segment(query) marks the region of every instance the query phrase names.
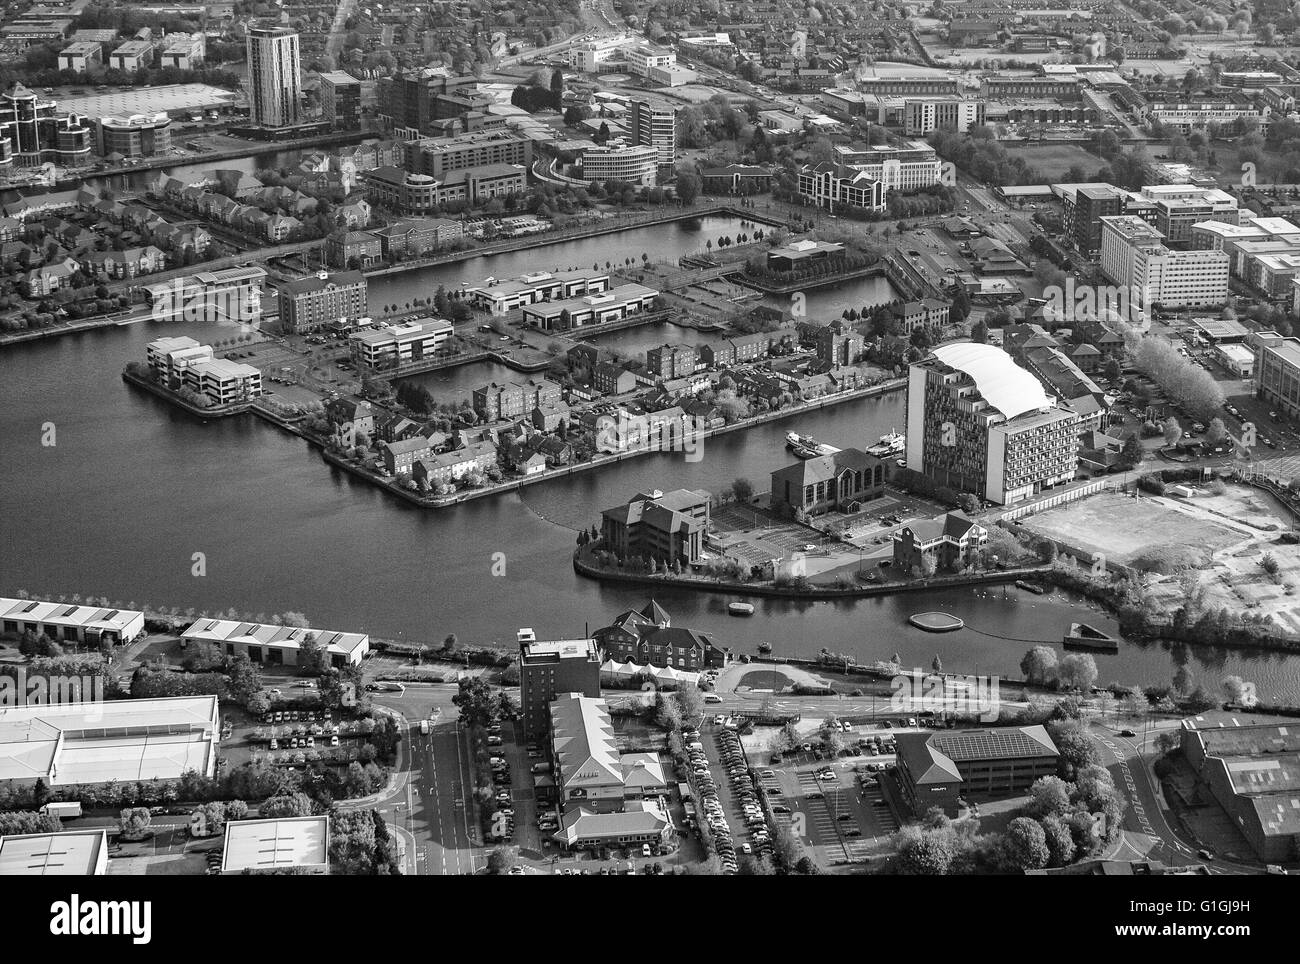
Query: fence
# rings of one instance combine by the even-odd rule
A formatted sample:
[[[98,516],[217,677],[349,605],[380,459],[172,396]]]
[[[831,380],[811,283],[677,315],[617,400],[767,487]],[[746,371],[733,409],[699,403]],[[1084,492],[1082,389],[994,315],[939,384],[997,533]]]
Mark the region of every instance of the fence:
[[[1113,487],[1114,479],[1102,479],[1029,503],[1015,507],[1006,511],[999,516],[998,521],[1006,522],[1021,518],[1027,515],[1062,505]]]

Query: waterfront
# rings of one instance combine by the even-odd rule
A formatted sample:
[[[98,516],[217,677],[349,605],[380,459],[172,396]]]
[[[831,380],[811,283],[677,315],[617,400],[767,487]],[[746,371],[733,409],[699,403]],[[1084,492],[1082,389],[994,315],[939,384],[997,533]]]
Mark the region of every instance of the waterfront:
[[[0,441],[7,455],[0,473],[0,592],[107,595],[125,602],[268,614],[291,609],[305,612],[315,625],[364,630],[379,636],[434,641],[453,631],[465,643],[509,642],[520,625],[546,636],[578,635],[645,601],[645,590],[602,585],[576,576],[569,561],[577,526],[590,526],[604,509],[648,488],[693,487],[717,491],[742,475],[764,490],[768,473],[786,463],[783,435],[793,429],[842,446],[862,445],[905,423],[902,394],[868,399],[708,440],[701,462],[688,463],[678,454],[654,455],[441,512],[422,512],[326,464],[308,444],[249,416],[205,423],[125,384],[118,375],[128,361],[143,359],[145,343],[164,334],[210,339],[226,333],[203,323],[142,323],[9,348],[0,355]],[[899,653],[906,664],[928,667],[936,652],[949,670],[1018,676],[1018,662],[1032,640],[1059,641],[1071,621],[1083,620],[1111,632],[1115,621],[1060,594],[1035,598],[1013,590],[964,590],[837,602],[793,602],[755,599],[756,615],[745,620],[727,616],[725,598],[672,589],[655,595],[679,624],[714,632],[721,643],[751,654],[765,640],[778,656],[812,656],[823,647],[869,662]],[[1124,644],[1117,656],[1097,656],[1101,682],[1168,683],[1180,661],[1211,689],[1229,672],[1256,682],[1263,700],[1300,700],[1300,664],[1294,656]],[[925,609],[956,612],[968,627],[937,637],[906,627],[906,616]],[[610,240],[574,242],[566,263],[589,263]],[[374,299],[393,301],[412,275],[375,285]],[[654,228],[667,255],[681,228]],[[490,272],[506,277],[528,266],[522,251],[516,264]],[[47,422],[57,433],[54,447],[40,445]],[[457,391],[484,380],[482,366]],[[204,574],[195,576],[195,553],[203,553]],[[456,267],[433,270],[461,278]]]

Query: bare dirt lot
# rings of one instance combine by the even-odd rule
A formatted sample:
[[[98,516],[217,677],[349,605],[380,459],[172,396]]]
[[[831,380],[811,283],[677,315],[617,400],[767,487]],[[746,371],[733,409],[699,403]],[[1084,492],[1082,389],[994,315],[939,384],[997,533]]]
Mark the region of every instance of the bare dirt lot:
[[[1158,497],[1131,498],[1117,493],[1105,493],[1037,514],[1025,521],[1026,528],[1038,535],[1053,538],[1082,550],[1104,553],[1109,561],[1127,564],[1153,546],[1188,547],[1205,553],[1197,589],[1202,607],[1266,613],[1287,631],[1300,632],[1300,545],[1282,542],[1281,535],[1292,527],[1287,510],[1271,496],[1247,486],[1229,485],[1219,493],[1208,487],[1194,487],[1194,498]],[[1150,596],[1163,607],[1173,609],[1183,604],[1188,590],[1178,574],[1152,574]]]

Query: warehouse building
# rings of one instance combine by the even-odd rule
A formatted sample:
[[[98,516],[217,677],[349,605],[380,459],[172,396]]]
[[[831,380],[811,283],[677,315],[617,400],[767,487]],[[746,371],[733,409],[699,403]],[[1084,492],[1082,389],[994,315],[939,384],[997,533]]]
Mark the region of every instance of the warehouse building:
[[[297,665],[299,650],[309,638],[328,653],[330,665],[337,667],[345,665],[359,665],[369,650],[369,636],[364,634],[216,619],[200,619],[182,632],[182,644],[206,642],[217,644],[227,656],[247,655],[251,660],[276,665]]]

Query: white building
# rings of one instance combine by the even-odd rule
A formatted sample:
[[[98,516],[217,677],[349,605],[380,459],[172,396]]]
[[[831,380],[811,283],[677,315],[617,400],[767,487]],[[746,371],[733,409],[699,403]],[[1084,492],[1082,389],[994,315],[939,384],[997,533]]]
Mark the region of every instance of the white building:
[[[629,70],[633,73],[643,77],[648,77],[652,68],[662,68],[674,66],[676,62],[676,52],[670,49],[648,45],[641,45],[630,48],[626,53]]]
[[[160,54],[160,66],[188,70],[200,66],[205,61],[206,45],[206,36],[201,32],[190,34],[181,32],[169,34],[164,38]]]
[[[211,346],[201,344],[189,336],[161,337],[146,346],[146,357],[149,367],[161,377],[169,381],[181,379],[185,369],[193,364],[211,360],[214,356]]]
[[[487,309],[492,315],[504,315],[513,310],[541,301],[560,300],[604,292],[609,288],[609,273],[598,270],[581,270],[550,272],[544,271],[530,272],[516,279],[500,280],[489,278],[483,284],[467,289],[475,307]]]
[[[262,288],[268,273],[258,265],[196,272],[192,275],[143,286],[153,319],[160,321],[180,321],[237,322],[255,327],[262,318]]]
[[[200,619],[189,626],[181,635],[183,645],[202,642],[214,643],[227,655],[247,655],[251,661],[277,665],[297,665],[299,650],[309,638],[327,653],[331,666],[359,665],[369,649],[369,636],[364,634],[217,619]]]
[[[1223,251],[1207,249],[1191,250],[1172,250],[1165,246],[1162,234],[1142,219],[1132,215],[1101,217],[1101,269],[1130,299],[1130,311],[1143,311],[1156,304],[1169,308],[1207,307],[1223,305],[1228,299],[1230,257]]]
[[[134,699],[68,703],[45,703],[0,707],[0,780],[31,781],[42,779],[51,787],[74,785],[178,779],[189,769],[210,778],[215,772],[220,726],[218,697],[210,695],[156,699]]]
[[[108,67],[126,72],[133,72],[152,65],[154,46],[149,40],[131,40],[122,44],[111,53]]]
[[[806,165],[798,173],[798,193],[818,206],[833,210],[840,206],[849,206],[874,211],[884,210],[886,206],[886,186],[881,180],[864,171],[828,163],[814,165]]]
[[[615,180],[628,182],[642,186],[651,186],[655,183],[659,153],[656,147],[649,145],[632,146],[628,145],[616,146],[605,145],[587,149],[582,157],[584,179],[595,181]]]
[[[437,352],[450,338],[453,332],[453,325],[445,319],[428,319],[421,321],[413,321],[367,329],[352,334],[348,339],[353,359],[369,368],[397,366],[427,357]]]
[[[861,148],[839,145],[835,147],[836,163],[863,173],[883,184],[886,190],[909,191],[916,190],[940,183],[942,176],[942,164],[934,149],[923,141],[917,140],[903,147],[877,145]]]
[[[87,41],[73,42],[62,49],[58,55],[58,66],[60,70],[67,70],[79,73],[85,73],[92,67],[103,63],[102,46],[99,42]]]
[[[109,845],[105,828],[43,833],[0,836],[0,877],[17,875],[38,876],[103,876],[107,871]]]
[[[263,392],[261,371],[253,366],[221,358],[192,362],[182,371],[181,380],[185,387],[203,396],[214,407],[226,406],[261,396]]]
[[[0,597],[0,631],[18,634],[30,632],[63,642],[72,642],[94,646],[104,643],[116,644],[131,641],[144,632],[144,616],[142,612],[107,608],[94,605],[85,605],[37,600],[25,600]]]
[[[323,815],[232,821],[226,823],[222,869],[225,874],[293,869],[327,873],[329,862],[329,817]]]
[[[253,27],[248,30],[247,41],[248,84],[251,122],[256,126],[271,127],[285,127],[299,124],[302,120],[299,36],[296,31],[283,27]]]

